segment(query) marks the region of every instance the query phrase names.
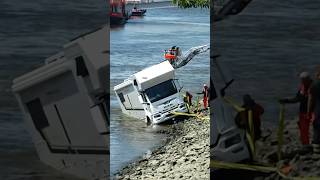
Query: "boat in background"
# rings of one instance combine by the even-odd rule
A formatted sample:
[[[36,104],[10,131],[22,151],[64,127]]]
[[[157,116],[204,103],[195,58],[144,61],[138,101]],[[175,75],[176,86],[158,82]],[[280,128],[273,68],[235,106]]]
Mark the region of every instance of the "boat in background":
[[[144,16],[144,14],[145,14],[147,10],[145,9],[140,9],[135,6],[134,7],[131,12],[131,16]]]
[[[128,18],[128,14],[126,13],[125,4],[125,0],[110,0],[110,19],[110,25],[121,25],[125,24]]]

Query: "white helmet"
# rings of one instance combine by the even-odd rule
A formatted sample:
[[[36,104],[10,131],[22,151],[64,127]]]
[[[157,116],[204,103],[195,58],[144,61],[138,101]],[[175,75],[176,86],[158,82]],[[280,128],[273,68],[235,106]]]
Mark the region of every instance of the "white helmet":
[[[307,72],[301,72],[299,76],[301,79],[310,77],[310,74]]]

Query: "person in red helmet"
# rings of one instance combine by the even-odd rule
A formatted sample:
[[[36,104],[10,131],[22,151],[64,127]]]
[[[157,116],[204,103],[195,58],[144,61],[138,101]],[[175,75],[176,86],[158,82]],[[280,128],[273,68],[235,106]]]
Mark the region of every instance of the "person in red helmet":
[[[309,145],[310,143],[309,134],[309,130],[311,122],[311,119],[308,113],[308,100],[310,96],[310,88],[312,84],[312,80],[308,72],[301,72],[300,75],[301,82],[299,90],[296,95],[296,96],[292,98],[288,98],[280,99],[279,102],[283,104],[288,103],[300,103],[299,118],[298,125],[300,132],[300,139],[302,144],[305,145]]]

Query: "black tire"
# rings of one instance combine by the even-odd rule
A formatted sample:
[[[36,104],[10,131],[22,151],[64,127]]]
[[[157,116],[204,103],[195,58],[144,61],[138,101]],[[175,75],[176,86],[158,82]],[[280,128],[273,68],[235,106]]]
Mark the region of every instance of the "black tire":
[[[147,115],[146,120],[147,118],[146,122],[147,120],[147,125],[151,125],[151,121],[149,117]]]

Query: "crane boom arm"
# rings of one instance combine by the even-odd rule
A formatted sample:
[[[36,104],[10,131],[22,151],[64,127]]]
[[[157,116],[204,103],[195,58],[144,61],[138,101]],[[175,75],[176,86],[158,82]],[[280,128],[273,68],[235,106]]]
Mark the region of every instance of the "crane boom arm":
[[[207,45],[198,46],[190,48],[185,54],[181,56],[177,56],[176,60],[175,61],[172,65],[174,69],[177,69],[184,66],[189,62],[197,55],[205,52],[210,49],[210,44],[205,44]]]

